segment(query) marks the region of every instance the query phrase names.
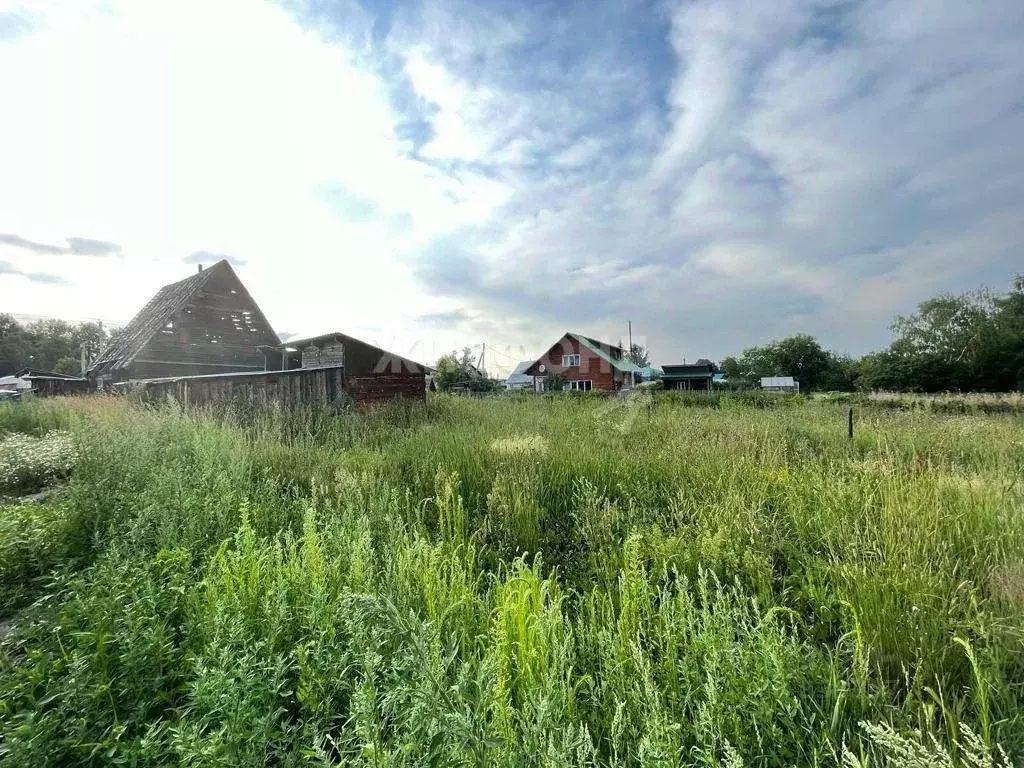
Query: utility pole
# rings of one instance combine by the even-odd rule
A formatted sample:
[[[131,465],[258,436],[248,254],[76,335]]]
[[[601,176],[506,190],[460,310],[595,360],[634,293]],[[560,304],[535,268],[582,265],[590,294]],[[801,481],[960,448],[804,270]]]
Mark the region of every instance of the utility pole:
[[[628,358],[632,363],[632,351],[633,347],[631,329],[631,320],[627,320],[628,332],[628,342],[629,346],[628,353]],[[631,387],[635,387],[635,373],[632,369],[630,373],[631,383]]]
[[[480,361],[480,370],[482,375],[486,378],[486,364],[485,360],[486,350],[486,343],[482,342],[481,356]]]

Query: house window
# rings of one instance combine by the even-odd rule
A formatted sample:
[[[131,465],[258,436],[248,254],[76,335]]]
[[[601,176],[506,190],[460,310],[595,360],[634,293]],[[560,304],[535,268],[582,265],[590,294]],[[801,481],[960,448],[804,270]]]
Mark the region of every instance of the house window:
[[[567,391],[572,391],[589,392],[592,388],[592,380],[575,380],[566,382],[564,389]]]
[[[562,362],[563,367],[578,367],[580,364],[580,354],[571,354],[569,355],[563,355]]]

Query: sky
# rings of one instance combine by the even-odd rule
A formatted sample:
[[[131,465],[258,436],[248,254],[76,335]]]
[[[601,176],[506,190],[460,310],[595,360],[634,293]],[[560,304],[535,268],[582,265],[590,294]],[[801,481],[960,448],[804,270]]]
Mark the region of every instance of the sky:
[[[253,0],[0,0],[0,312],[125,323],[157,289],[223,257],[230,260],[274,327],[285,336],[339,330],[426,362],[455,347],[487,345],[487,368],[496,375],[545,351],[566,329],[616,343],[627,338],[627,322],[658,363],[721,357],[798,331],[839,351],[858,355],[888,344],[891,318],[937,292],[1008,286],[1012,273],[1024,271],[1024,8],[1020,0],[773,0],[463,1]]]

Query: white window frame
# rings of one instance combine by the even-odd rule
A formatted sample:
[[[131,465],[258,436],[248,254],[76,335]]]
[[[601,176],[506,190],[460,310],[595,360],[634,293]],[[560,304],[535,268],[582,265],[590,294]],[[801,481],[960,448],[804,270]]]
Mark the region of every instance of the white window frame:
[[[592,380],[571,380],[566,382],[563,388],[563,391],[575,391],[588,392],[593,390],[593,384]]]
[[[580,367],[580,354],[569,354],[567,355],[563,355],[562,360],[562,366],[566,368],[571,367]]]

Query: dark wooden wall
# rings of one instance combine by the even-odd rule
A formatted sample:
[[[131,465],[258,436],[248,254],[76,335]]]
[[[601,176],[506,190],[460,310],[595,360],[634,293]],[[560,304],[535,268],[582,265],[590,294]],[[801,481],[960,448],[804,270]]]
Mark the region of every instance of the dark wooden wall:
[[[296,369],[289,371],[273,371],[257,374],[192,377],[169,379],[165,381],[147,381],[138,383],[148,395],[158,398],[171,397],[187,407],[207,405],[237,398],[257,404],[273,404],[288,406],[306,403],[327,404],[334,402],[344,391],[344,377],[342,368],[320,368],[316,369]]]
[[[342,367],[329,367],[265,372],[254,374],[174,378],[163,381],[138,382],[149,396],[159,398],[172,397],[187,408],[217,403],[237,398],[259,405],[274,404],[287,407],[302,404],[331,404],[348,394],[358,406],[370,406],[398,398],[425,401],[425,379],[423,373],[415,373],[348,378]]]
[[[35,378],[34,378],[28,378],[32,385],[32,393],[41,396],[59,396],[81,394],[87,393],[89,386],[88,380],[82,379]]]
[[[138,379],[209,374],[231,371],[263,370],[265,362],[263,353],[256,348],[260,345],[278,345],[278,338],[240,282],[231,271],[219,270],[210,277],[197,294],[171,321],[171,326],[159,329],[132,362],[128,378]]]

